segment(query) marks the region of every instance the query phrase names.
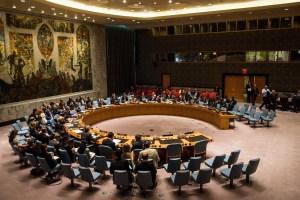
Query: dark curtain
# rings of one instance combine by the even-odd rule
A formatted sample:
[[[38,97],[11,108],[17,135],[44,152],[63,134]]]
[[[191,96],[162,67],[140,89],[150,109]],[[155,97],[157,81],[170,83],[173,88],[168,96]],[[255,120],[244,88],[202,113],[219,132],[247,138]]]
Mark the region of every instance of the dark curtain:
[[[108,94],[110,97],[112,93],[120,94],[130,88],[130,86],[135,84],[134,67],[134,41],[135,35],[134,31],[125,28],[111,27],[107,27],[106,30],[107,69],[107,78]]]

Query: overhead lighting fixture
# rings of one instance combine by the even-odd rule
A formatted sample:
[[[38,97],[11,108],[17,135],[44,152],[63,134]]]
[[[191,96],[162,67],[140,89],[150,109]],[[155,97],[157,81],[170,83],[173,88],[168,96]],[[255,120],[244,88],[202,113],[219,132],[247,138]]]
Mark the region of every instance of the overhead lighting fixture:
[[[23,3],[27,2],[25,0],[21,0],[22,4]]]
[[[85,21],[88,19],[84,18],[84,22]]]
[[[171,4],[172,2],[172,0],[167,1]]]
[[[157,3],[156,2],[152,3],[156,5]]]
[[[68,17],[67,13],[66,15],[65,13],[64,17]]]
[[[16,6],[14,5],[11,7],[14,9],[16,9]]]
[[[137,23],[139,24],[141,22],[138,21]]]
[[[193,17],[190,17],[191,20],[193,20]]]
[[[31,11],[31,8],[26,9],[29,11]]]
[[[110,21],[114,22],[116,20],[113,19]]]
[[[74,19],[77,19],[78,18],[76,14],[74,17]]]
[[[247,13],[251,15],[253,13],[251,12]]]
[[[132,21],[137,21],[133,19]]]
[[[142,4],[140,0],[138,4],[142,5],[140,4]]]
[[[31,6],[32,9],[36,8],[34,7],[36,6]]]
[[[212,4],[210,3],[207,5],[212,6]]]
[[[127,1],[125,0],[123,0],[123,3],[127,3]]]
[[[41,13],[44,14],[44,10],[41,10]]]
[[[94,18],[92,21],[93,22],[95,22]]]
[[[111,18],[106,18],[109,20]]]
[[[64,13],[61,12],[58,14],[62,15]]]
[[[290,9],[286,8],[283,10],[287,11]]]
[[[160,12],[160,10],[156,10],[159,12]]]
[[[55,8],[51,8],[51,10],[55,10]]]
[[[82,16],[85,16],[85,14],[82,14]]]
[[[56,13],[54,11],[53,15],[56,16]]]

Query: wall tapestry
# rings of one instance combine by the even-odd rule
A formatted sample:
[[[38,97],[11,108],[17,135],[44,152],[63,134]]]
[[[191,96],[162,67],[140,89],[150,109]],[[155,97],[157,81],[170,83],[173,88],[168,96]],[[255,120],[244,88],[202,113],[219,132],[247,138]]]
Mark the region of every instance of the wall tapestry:
[[[48,20],[48,22],[51,26],[55,32],[73,33],[74,33],[74,23],[68,22],[59,21],[55,20]]]
[[[45,24],[43,24],[40,28],[38,32],[37,37],[38,47],[41,53],[45,58],[49,58],[51,55],[53,51],[54,45],[54,40],[53,35],[49,27]]]
[[[84,77],[83,76],[87,79],[89,77],[91,78],[92,71],[91,70],[90,50],[90,42],[89,31],[85,26],[81,25],[77,28],[76,34],[77,44],[77,59],[78,63],[76,64],[79,66],[79,70],[81,73],[78,72],[79,79],[80,78]]]
[[[36,28],[38,24],[42,22],[42,18],[27,16],[12,14],[6,14],[7,27],[8,26],[14,28],[32,29],[34,29]]]
[[[5,42],[4,29],[4,25],[2,20],[0,17],[0,66],[4,65],[5,61],[5,56],[6,58],[5,51]]]
[[[73,37],[63,37],[59,36],[57,39],[58,46],[59,66],[59,71],[71,72],[70,71],[76,72],[76,70],[74,67],[74,50]]]

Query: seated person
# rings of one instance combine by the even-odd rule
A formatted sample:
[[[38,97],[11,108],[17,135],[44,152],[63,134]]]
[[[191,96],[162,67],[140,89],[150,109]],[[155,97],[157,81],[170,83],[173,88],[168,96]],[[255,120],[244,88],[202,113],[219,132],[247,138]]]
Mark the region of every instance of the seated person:
[[[142,154],[142,158],[141,163],[136,164],[135,167],[134,171],[135,175],[138,171],[150,171],[151,173],[153,185],[152,187],[154,187],[152,188],[156,187],[157,183],[156,185],[156,175],[157,171],[153,163],[154,162],[149,162],[148,159],[148,153],[145,152]]]
[[[71,162],[74,163],[76,161],[75,156],[76,158],[76,154],[74,146],[74,141],[72,140],[68,140],[67,144],[65,145],[65,149],[67,152],[69,156]]]
[[[122,157],[125,159],[131,159],[130,146],[128,143],[125,143],[123,146],[122,150],[123,154],[122,152]]]
[[[55,167],[56,167],[57,163],[56,160],[53,159],[53,157],[54,155],[47,151],[47,144],[43,144],[42,143],[40,152],[39,157],[45,158],[45,159],[48,164],[51,170],[52,169]],[[48,172],[48,176],[49,175],[52,173]]]
[[[104,98],[100,98],[98,102],[99,107],[106,105],[105,100],[104,102]]]
[[[114,174],[114,170],[126,170],[128,173],[128,178],[130,183],[132,183],[133,179],[133,177],[131,173],[131,171],[129,167],[129,163],[127,159],[122,158],[122,154],[123,154],[122,150],[120,148],[116,150],[116,158],[111,162],[110,171],[111,174]],[[117,185],[117,189],[120,189],[120,187],[121,186]],[[131,187],[133,186],[129,186],[129,189],[133,188]]]
[[[18,139],[17,136],[17,131],[13,129],[10,134],[9,137],[9,142],[11,145],[11,146],[15,145],[21,149],[23,149],[27,147],[27,145],[25,144],[21,144]]]
[[[121,103],[125,103],[129,100],[125,92],[124,92],[121,98]]]
[[[158,163],[160,160],[157,150],[155,149],[150,148],[150,142],[148,141],[147,140],[144,144],[144,150],[139,153],[139,160],[142,160],[142,157],[143,153],[147,153],[149,157],[153,160],[153,163],[156,169],[158,167]]]
[[[95,138],[94,139],[90,132],[90,128],[91,129],[89,125],[88,125],[84,127],[84,130],[81,134],[81,139],[86,141],[87,144],[90,145],[93,143],[97,142],[98,137],[97,139],[97,137]]]
[[[107,138],[102,141],[102,145],[108,146],[112,148],[114,152],[115,151],[117,150],[114,140],[113,142],[114,134],[113,132],[109,132],[107,136]]]
[[[110,100],[112,105],[115,104],[119,104],[118,98],[117,98],[115,93],[113,93]]]
[[[91,156],[88,147],[87,149],[87,145],[86,141],[82,140],[81,143],[81,144],[78,149],[77,152],[77,154],[86,154],[89,160],[91,160]]]
[[[131,148],[132,152],[134,149],[143,149],[143,143],[141,139],[141,135],[138,134],[135,136],[135,140],[132,144],[132,150]]]

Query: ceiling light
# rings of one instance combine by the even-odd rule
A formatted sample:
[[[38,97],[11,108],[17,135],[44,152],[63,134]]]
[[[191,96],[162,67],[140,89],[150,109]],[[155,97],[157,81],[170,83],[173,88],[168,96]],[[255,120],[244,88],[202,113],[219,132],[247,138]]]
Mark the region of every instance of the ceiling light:
[[[247,13],[251,15],[253,13],[251,12]]]
[[[142,4],[140,1],[138,4]]]
[[[136,21],[134,19],[131,21]]]
[[[32,9],[36,8],[34,7],[36,6],[31,6]]]
[[[125,0],[123,0],[123,3],[127,3],[127,1]]]
[[[159,12],[160,12],[160,10],[156,10]]]
[[[56,13],[54,11],[53,15],[56,16]]]
[[[172,0],[167,1],[171,4],[172,2]]]
[[[210,3],[207,5],[212,6],[212,4]]]
[[[109,20],[111,18],[106,18]]]
[[[161,21],[163,22],[166,21],[162,19]]]
[[[51,10],[55,10],[55,8],[51,8]]]
[[[144,12],[148,11],[146,10],[145,8]]]
[[[113,19],[110,21],[114,22],[116,20]]]
[[[190,17],[191,20],[193,20],[193,17]]]
[[[68,17],[66,13],[64,16],[64,17]]]
[[[155,1],[154,4],[157,4]]]
[[[180,3],[181,2],[177,2],[173,4],[179,5]]]
[[[175,9],[170,9],[172,11]]]
[[[222,15],[218,14],[217,17],[220,17]]]
[[[85,21],[88,19],[84,18],[84,22]]]
[[[62,15],[64,13],[61,12],[58,14]]]
[[[44,14],[44,10],[41,10],[41,13]]]
[[[139,21],[136,23],[141,23]]]
[[[85,14],[82,14],[82,16],[85,16]]]
[[[27,2],[25,0],[21,0],[22,3]]]
[[[286,8],[283,10],[287,11],[290,9]]]
[[[134,12],[134,10],[129,10],[132,12]]]
[[[76,14],[74,17],[74,19],[77,19],[78,18]]]
[[[28,11],[31,11],[31,8],[28,8]]]
[[[95,22],[94,18],[92,21],[93,22]]]
[[[14,9],[16,9],[16,6],[14,5],[11,7]]]

